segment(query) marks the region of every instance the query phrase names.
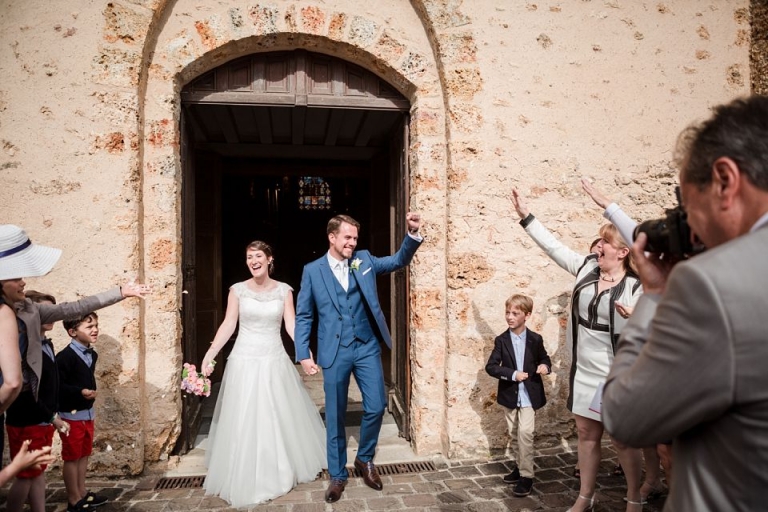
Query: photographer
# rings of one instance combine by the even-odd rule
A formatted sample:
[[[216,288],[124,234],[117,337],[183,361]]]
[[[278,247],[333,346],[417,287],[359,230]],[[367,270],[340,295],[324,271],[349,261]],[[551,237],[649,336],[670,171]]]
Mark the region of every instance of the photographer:
[[[717,107],[709,120],[684,130],[678,144],[682,201],[690,228],[709,250],[673,267],[675,261],[663,254],[645,254],[647,234],[640,233],[632,249],[645,291],[621,335],[618,350],[605,387],[602,409],[606,429],[616,438],[632,446],[646,446],[674,437],[674,485],[666,504],[665,511],[711,510],[748,511],[765,509],[768,484],[768,373],[768,343],[764,327],[768,306],[768,178],[768,97],[754,96]]]

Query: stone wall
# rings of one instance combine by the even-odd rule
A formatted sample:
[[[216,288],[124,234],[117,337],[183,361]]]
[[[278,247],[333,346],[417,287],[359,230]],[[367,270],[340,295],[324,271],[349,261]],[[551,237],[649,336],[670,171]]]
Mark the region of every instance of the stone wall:
[[[531,326],[542,333],[555,365],[555,374],[545,380],[551,403],[538,414],[537,429],[540,444],[557,444],[572,432],[572,422],[564,407],[570,356],[563,350],[565,313],[573,278],[545,257],[518,225],[508,197],[515,186],[528,198],[532,211],[568,245],[585,254],[602,221],[600,213],[580,191],[578,179],[587,175],[638,219],[658,216],[664,207],[672,206],[676,171],[671,163],[675,135],[691,120],[707,116],[707,107],[749,92],[749,28],[746,3],[639,2],[424,2],[426,25],[436,44],[446,100],[448,140],[447,257],[447,339],[446,386],[448,455],[459,457],[497,452],[505,448],[504,420],[495,400],[496,383],[482,371],[495,335],[504,331],[503,302],[513,291],[532,294],[536,304]]]
[[[304,48],[344,58],[380,74],[411,100],[411,206],[424,213],[426,242],[411,267],[412,410],[413,446],[421,454],[471,457],[501,453],[507,444],[503,417],[495,401],[495,382],[483,372],[494,336],[504,329],[503,302],[513,291],[531,294],[537,304],[530,326],[543,334],[556,371],[547,381],[549,404],[537,417],[539,442],[552,445],[572,436],[572,422],[564,406],[569,358],[563,349],[565,314],[572,278],[546,259],[515,222],[509,203],[510,188],[517,187],[528,197],[532,211],[569,245],[585,253],[601,222],[600,214],[578,190],[578,178],[589,175],[638,219],[656,216],[673,203],[671,151],[677,133],[691,120],[706,116],[708,107],[745,93],[765,51],[750,55],[750,2],[617,2],[613,0],[573,2],[504,2],[496,0],[393,0],[371,3],[350,0],[243,2],[232,0],[104,0],[96,2],[5,0],[0,8],[0,125],[1,219],[25,226],[34,240],[65,249],[55,271],[28,284],[67,301],[134,277],[152,282],[156,293],[146,301],[131,300],[108,309],[101,316],[96,470],[105,473],[139,473],[147,463],[166,459],[180,431],[180,407],[177,378],[180,365],[181,239],[179,132],[179,90],[194,77],[231,59],[254,52]],[[59,349],[67,342],[59,331],[55,340]]]
[[[768,0],[751,0],[751,48],[750,55],[752,91],[757,94],[768,95]]]

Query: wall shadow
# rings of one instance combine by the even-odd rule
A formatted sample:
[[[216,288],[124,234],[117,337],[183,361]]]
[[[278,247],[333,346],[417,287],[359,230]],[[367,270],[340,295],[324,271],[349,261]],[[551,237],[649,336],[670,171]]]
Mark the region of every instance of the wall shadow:
[[[493,349],[495,337],[499,334],[483,318],[478,307],[473,301],[472,308],[474,320],[483,342],[481,366],[477,373],[477,377],[469,397],[469,404],[478,416],[480,420],[480,428],[487,441],[490,455],[493,459],[503,457],[508,453],[509,437],[504,416],[503,408],[497,402],[497,392],[498,380],[488,375],[485,370],[485,365]],[[485,391],[491,389],[490,394]]]

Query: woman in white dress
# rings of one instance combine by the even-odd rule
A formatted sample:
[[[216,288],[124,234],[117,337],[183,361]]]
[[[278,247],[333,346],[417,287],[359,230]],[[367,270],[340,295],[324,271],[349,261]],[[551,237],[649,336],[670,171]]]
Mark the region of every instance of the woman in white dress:
[[[246,263],[252,275],[251,279],[233,285],[230,289],[225,317],[202,363],[202,369],[207,375],[211,372],[214,358],[229,339],[239,323],[239,332],[225,369],[209,435],[206,456],[208,471],[204,484],[206,494],[218,495],[237,508],[267,501],[287,493],[297,484],[314,480],[326,465],[326,436],[323,422],[298,373],[284,349],[281,337],[281,327],[283,320],[289,336],[294,337],[295,311],[291,287],[269,277],[274,262],[271,246],[257,240],[246,247]]]
[[[642,292],[640,281],[631,268],[631,253],[614,225],[606,224],[600,230],[600,239],[593,254],[582,255],[563,245],[530,213],[518,191],[513,189],[513,204],[528,235],[561,267],[576,277],[566,335],[567,346],[571,349],[570,391],[567,405],[575,417],[578,439],[578,457],[581,473],[579,496],[570,511],[593,510],[596,478],[601,457],[600,445],[603,429],[600,414],[591,410],[590,406],[600,384],[604,383],[609,372],[620,333]],[[642,510],[640,494],[641,452],[614,442],[627,482],[627,512]]]

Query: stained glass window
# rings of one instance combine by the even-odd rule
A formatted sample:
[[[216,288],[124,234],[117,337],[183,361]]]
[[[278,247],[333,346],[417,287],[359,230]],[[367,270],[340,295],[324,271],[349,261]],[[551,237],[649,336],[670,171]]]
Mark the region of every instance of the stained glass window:
[[[323,178],[317,177],[304,176],[299,178],[299,191],[298,196],[299,208],[302,210],[326,210],[331,208],[331,192],[330,185]]]

